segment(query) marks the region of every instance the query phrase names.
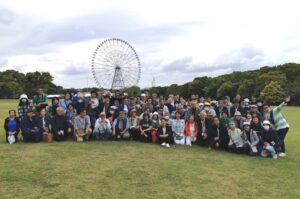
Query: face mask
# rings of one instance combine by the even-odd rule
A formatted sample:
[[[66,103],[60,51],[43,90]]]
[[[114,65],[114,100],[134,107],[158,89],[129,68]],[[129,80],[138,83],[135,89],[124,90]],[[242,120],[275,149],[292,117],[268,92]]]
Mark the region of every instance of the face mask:
[[[27,99],[23,98],[22,100],[21,98],[21,102],[23,102],[23,103],[27,102]]]
[[[110,114],[114,114],[114,111],[110,111]]]
[[[267,132],[270,128],[270,126],[266,125],[268,126],[263,126],[263,127]]]
[[[209,107],[205,107],[204,109],[205,111],[209,111],[210,110]]]
[[[78,102],[80,103],[84,100],[81,99],[79,99]]]

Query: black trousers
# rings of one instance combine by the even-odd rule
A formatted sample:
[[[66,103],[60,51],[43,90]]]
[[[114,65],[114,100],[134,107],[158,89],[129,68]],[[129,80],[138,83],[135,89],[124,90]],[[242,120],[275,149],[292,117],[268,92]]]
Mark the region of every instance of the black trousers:
[[[66,131],[68,130],[64,130],[64,134],[63,135],[59,135],[57,132],[53,132],[53,139],[56,141],[63,141],[67,140],[67,139],[69,135],[70,134]]]
[[[283,128],[285,129],[281,129],[277,131],[277,133],[278,137],[281,142],[281,148],[283,153],[285,153],[285,144],[284,140],[289,130],[289,128]]]
[[[129,132],[131,136],[134,141],[139,141],[140,139],[140,133],[139,129],[135,128],[131,128],[130,127]]]
[[[141,134],[140,137],[140,141],[148,143],[148,142],[152,142],[152,138],[151,131],[145,131],[145,133],[147,136],[146,138],[146,136]]]
[[[164,143],[164,142],[168,144],[170,144],[170,135],[166,137],[160,137],[158,134],[158,140],[160,144]]]
[[[36,132],[23,133],[23,141],[26,142],[40,142],[41,140],[41,132],[39,131],[34,131]]]

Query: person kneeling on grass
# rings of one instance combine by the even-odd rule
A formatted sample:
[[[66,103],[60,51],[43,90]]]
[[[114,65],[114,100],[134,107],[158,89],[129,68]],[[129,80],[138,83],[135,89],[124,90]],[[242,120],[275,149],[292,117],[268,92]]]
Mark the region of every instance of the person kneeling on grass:
[[[242,137],[242,133],[240,129],[238,128],[236,128],[235,123],[234,121],[230,121],[229,126],[228,133],[230,138],[229,142],[228,147],[231,152],[238,153],[243,153],[247,152],[249,147],[248,148],[247,139],[246,141],[243,135]]]
[[[271,129],[271,123],[267,120],[266,119],[263,123],[263,126],[264,130],[261,134],[263,146],[263,150],[261,154],[262,157],[273,157],[275,160],[277,157],[277,153],[280,153],[281,151],[281,144],[276,132],[272,127]]]
[[[143,116],[143,118],[140,122],[140,133],[141,131],[140,140],[143,142],[151,142],[152,140],[151,132],[152,128],[152,121],[150,119],[150,114],[148,113],[144,113]]]
[[[196,121],[195,123],[195,117],[192,115],[190,115],[188,121],[186,122],[185,129],[186,145],[191,146],[192,146],[193,143],[196,143],[197,139],[198,131],[198,125]]]
[[[172,136],[172,130],[171,126],[167,125],[167,122],[165,118],[164,117],[161,121],[161,125],[158,129],[157,131],[157,135],[159,142],[161,145],[162,146],[166,146],[168,149],[170,146],[170,140]]]
[[[15,142],[17,142],[18,138],[18,134],[20,130],[20,122],[19,118],[16,117],[16,111],[14,110],[10,110],[9,113],[9,118],[8,116],[5,120],[4,127],[6,134],[6,142],[10,143],[11,144]]]
[[[126,116],[126,115],[125,111],[120,111],[119,114],[118,118],[115,119],[113,123],[113,129],[112,133],[115,140],[130,140],[130,134],[128,130],[129,128],[129,122]]]
[[[254,156],[261,152],[261,148],[260,143],[259,145],[260,140],[256,132],[251,129],[250,127],[251,123],[249,122],[244,122],[243,125],[243,136],[247,141],[249,148],[249,154],[250,156]]]
[[[111,127],[110,122],[106,117],[106,116],[105,112],[101,112],[100,116],[101,117],[97,119],[95,123],[95,127],[93,131],[95,139],[98,140],[107,140],[111,139],[112,135],[112,131]]]
[[[91,127],[90,129],[91,124],[90,123],[90,119],[88,115],[86,115],[86,111],[85,109],[81,109],[79,112],[79,115],[75,117],[74,121],[74,125],[75,135],[78,141],[88,140],[90,135],[92,131]]]
[[[71,135],[72,131],[70,124],[67,119],[64,115],[64,109],[63,107],[59,107],[56,109],[56,113],[54,116],[51,120],[51,131],[53,134],[53,139],[56,141],[63,141],[67,139],[70,133]]]
[[[21,123],[21,129],[24,142],[40,142],[41,138],[41,132],[39,126],[39,121],[37,117],[35,116],[35,112],[33,109],[29,109],[26,114],[26,116],[22,118]]]

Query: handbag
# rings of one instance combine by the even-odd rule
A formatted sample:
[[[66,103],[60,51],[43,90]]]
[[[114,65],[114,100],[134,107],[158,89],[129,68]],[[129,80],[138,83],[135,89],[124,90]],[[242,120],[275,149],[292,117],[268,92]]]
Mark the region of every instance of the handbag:
[[[47,143],[52,142],[53,138],[52,134],[50,133],[45,132],[44,134],[43,132],[43,141],[45,142],[49,142]]]

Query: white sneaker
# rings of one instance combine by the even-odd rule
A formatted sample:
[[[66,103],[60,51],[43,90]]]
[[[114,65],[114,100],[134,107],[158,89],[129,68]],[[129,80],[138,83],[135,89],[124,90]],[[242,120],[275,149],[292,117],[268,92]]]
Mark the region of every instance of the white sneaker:
[[[282,152],[277,155],[280,157],[285,157],[286,155],[286,154]]]
[[[166,143],[164,142],[160,145],[162,146],[166,146]]]
[[[166,147],[169,148],[170,148],[170,146],[167,142]]]
[[[276,153],[274,156],[273,154],[273,159],[277,159],[278,157]]]

